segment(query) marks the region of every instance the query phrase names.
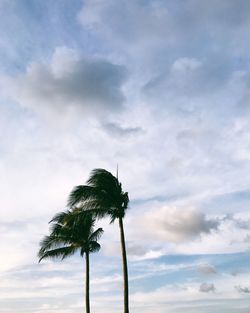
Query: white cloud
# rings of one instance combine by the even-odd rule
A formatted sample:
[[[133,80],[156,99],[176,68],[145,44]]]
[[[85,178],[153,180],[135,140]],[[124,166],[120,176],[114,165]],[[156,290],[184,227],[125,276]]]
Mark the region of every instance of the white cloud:
[[[214,219],[209,219],[202,213],[192,208],[184,207],[176,208],[178,207],[166,207],[159,208],[153,208],[155,209],[145,213],[144,217],[138,222],[143,226],[144,232],[156,240],[159,239],[166,242],[172,242],[177,243],[191,240],[199,236],[203,233],[209,233],[212,231],[217,229],[219,224],[218,220]]]
[[[0,232],[1,238],[0,247],[2,254],[0,265],[0,272],[3,272],[25,264],[32,261],[32,262],[37,263],[38,261],[37,257],[38,247],[39,242],[41,239],[41,234],[47,230],[47,223],[36,219],[31,219],[27,220],[26,218],[23,220],[17,220],[12,223],[1,223],[0,228]]]
[[[185,58],[187,57],[178,59],[173,63],[172,68],[173,71],[179,72],[183,74],[189,73],[197,69],[201,66],[201,62],[193,58]]]
[[[134,243],[135,238],[140,239],[140,245],[147,248],[147,253],[144,255],[145,259],[149,252],[156,258],[162,255],[171,253],[184,254],[213,254],[238,253],[247,251],[249,244],[245,239],[248,233],[248,229],[242,228],[238,220],[248,220],[247,214],[233,216],[222,214],[206,214],[201,211],[192,207],[185,206],[185,200],[181,201],[173,201],[173,205],[163,206],[155,201],[142,204],[134,213],[129,210],[126,221],[127,239]],[[209,274],[216,273],[216,268],[209,264],[205,263],[200,263],[197,269],[198,271]]]

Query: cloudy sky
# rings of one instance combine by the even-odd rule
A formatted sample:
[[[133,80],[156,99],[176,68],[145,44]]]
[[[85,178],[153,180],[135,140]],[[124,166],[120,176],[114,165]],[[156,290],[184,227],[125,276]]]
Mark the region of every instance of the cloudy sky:
[[[130,205],[125,221],[129,266],[131,312],[180,313],[249,313],[250,293],[250,210],[250,2],[246,0],[119,0],[0,0],[0,179],[1,183],[0,210],[0,313],[7,313],[74,313],[83,312],[84,300],[84,261],[77,255],[63,262],[47,260],[38,265],[37,253],[39,242],[48,231],[48,222],[55,213],[64,209],[68,194],[75,185],[84,184],[93,168],[104,168],[115,174],[119,163],[119,177],[130,197]],[[101,221],[105,234],[101,240],[102,250],[91,257],[91,295],[93,312],[102,313],[122,312],[122,280],[118,225]]]

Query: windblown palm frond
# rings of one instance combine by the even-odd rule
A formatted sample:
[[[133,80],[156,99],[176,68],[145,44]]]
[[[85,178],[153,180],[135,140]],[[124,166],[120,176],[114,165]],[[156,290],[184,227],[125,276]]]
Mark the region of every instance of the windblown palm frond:
[[[74,187],[74,188],[70,194],[68,199],[67,206],[72,208],[73,207],[77,205],[81,204],[82,201],[85,201],[85,199],[89,199],[97,197],[96,196],[96,191],[93,187],[85,185],[81,185]]]
[[[90,241],[98,241],[102,235],[103,233],[103,229],[101,228],[99,228],[91,234],[89,238]]]
[[[65,211],[67,212],[60,212],[55,215],[50,221],[49,223],[53,223],[51,222],[63,224],[66,223],[70,215],[71,211],[69,210]]]
[[[99,251],[101,247],[100,244],[95,241],[90,241],[90,251],[91,253],[98,252]]]
[[[61,247],[64,245],[66,245],[71,244],[72,240],[72,238],[70,238],[67,236],[60,235],[62,236],[48,235],[50,236],[45,236],[43,240],[40,242],[40,246],[39,255],[40,257],[40,254],[45,253],[45,252],[55,248]]]
[[[78,248],[77,246],[71,245],[72,246],[67,246],[46,251],[47,252],[41,253],[39,252],[38,256],[40,257],[39,262],[43,259],[46,258],[61,258],[61,260],[65,259],[65,258],[70,256],[74,254]]]

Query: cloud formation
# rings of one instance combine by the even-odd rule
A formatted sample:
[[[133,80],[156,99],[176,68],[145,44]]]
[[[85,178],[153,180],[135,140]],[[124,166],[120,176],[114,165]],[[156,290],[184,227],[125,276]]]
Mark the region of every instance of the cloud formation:
[[[237,276],[242,274],[247,270],[240,268],[236,268],[238,269],[233,269],[235,270],[231,271],[231,275],[233,276]]]
[[[9,76],[0,78],[2,89],[12,101],[0,98],[0,177],[2,188],[1,207],[6,208],[0,212],[2,220],[0,226],[2,259],[1,268],[6,271],[5,280],[1,274],[0,309],[4,312],[22,310],[26,313],[58,309],[61,313],[82,310],[82,260],[77,268],[73,260],[69,260],[67,271],[56,272],[60,263],[54,263],[55,273],[40,270],[38,265],[35,273],[30,266],[25,270],[21,266],[37,260],[36,253],[39,239],[47,230],[47,222],[57,210],[64,207],[67,194],[74,185],[85,181],[91,169],[100,166],[114,172],[118,161],[121,180],[131,199],[131,207],[124,221],[125,227],[131,284],[131,303],[136,312],[151,312],[166,313],[166,303],[171,311],[195,313],[215,311],[248,313],[249,256],[244,254],[249,245],[250,126],[249,117],[249,50],[250,2],[246,0],[212,0],[208,2],[197,0],[178,1],[142,0],[76,0],[73,4],[66,0],[52,2],[37,0],[34,5],[24,4],[17,0],[1,2],[0,6],[5,12],[1,18],[0,55],[1,72]],[[115,223],[114,228],[105,226],[105,234],[102,239],[101,264],[99,255],[93,257],[93,289],[93,307],[96,312],[119,310],[122,304],[120,255],[119,234]],[[51,130],[40,117],[43,113],[55,124],[64,118],[73,120],[66,131]],[[213,284],[204,285],[200,293],[200,278],[214,278],[218,293],[212,294]],[[245,270],[244,275],[227,275],[240,266]],[[52,264],[44,263],[44,269],[50,269]],[[7,269],[20,266],[11,274]],[[243,214],[229,217],[229,212]],[[19,221],[24,220],[30,218],[28,225]],[[74,295],[68,293],[68,286]]]
[[[129,41],[130,46],[139,45],[144,45],[145,43],[152,44],[151,40],[155,41],[155,36],[159,40],[166,33],[166,24],[168,21],[169,13],[165,6],[160,3],[160,1],[150,1],[147,3],[143,3],[139,1],[125,1],[123,0],[119,2],[112,0],[108,0],[107,2],[95,0],[85,2],[81,11],[78,15],[78,19],[83,26],[110,39],[112,38],[118,45],[123,45]],[[124,24],[124,20],[126,20],[127,24]],[[131,47],[127,47],[128,51]],[[111,15],[113,18],[109,19]]]
[[[75,51],[64,47],[56,49],[51,61],[48,65],[36,62],[32,63],[27,69],[26,73],[13,78],[2,77],[2,82],[6,88],[7,95],[24,107],[30,108],[38,112],[48,111],[57,114],[66,114],[71,115],[81,113],[84,117],[84,113],[96,115],[111,112],[116,112],[122,109],[125,98],[121,88],[126,79],[126,71],[123,66],[114,64],[109,61],[102,58],[91,58],[77,55]]]
[[[166,242],[171,242],[178,243],[188,241],[202,234],[207,234],[214,230],[217,230],[220,222],[216,219],[208,219],[205,214],[202,213],[195,209],[182,207],[183,208],[171,207],[167,207],[167,206],[146,212],[141,222],[144,228],[150,235],[154,237],[162,240]]]
[[[206,275],[217,274],[217,271],[214,266],[213,266],[209,264],[200,264],[197,268],[197,270],[201,273]]]
[[[144,131],[139,127],[123,127],[116,123],[114,123],[110,122],[110,123],[103,124],[103,128],[109,135],[120,138],[123,137],[132,135],[136,135],[141,133]]]
[[[245,287],[244,285],[244,287],[240,285],[236,286],[235,285],[236,290],[240,293],[250,293],[250,287]]]
[[[209,292],[213,292],[215,291],[215,287],[213,283],[202,283],[200,286],[199,291],[202,292],[208,293]]]

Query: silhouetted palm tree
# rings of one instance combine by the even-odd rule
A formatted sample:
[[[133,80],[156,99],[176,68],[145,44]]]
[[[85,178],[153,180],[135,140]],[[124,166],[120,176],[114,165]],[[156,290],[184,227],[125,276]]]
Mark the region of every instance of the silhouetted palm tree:
[[[111,173],[103,169],[94,169],[91,173],[86,185],[75,186],[71,193],[68,200],[68,206],[72,208],[76,207],[80,210],[88,210],[98,218],[108,216],[111,218],[111,223],[113,223],[117,218],[119,222],[121,247],[123,264],[124,288],[124,313],[129,313],[129,301],[128,278],[128,274],[126,250],[123,223],[123,219],[125,215],[125,212],[128,207],[129,200],[127,192],[123,192],[121,183],[119,182],[118,177],[113,176]]]
[[[95,220],[89,212],[85,212],[80,215],[73,211],[68,211],[57,214],[52,220],[51,232],[49,236],[45,236],[40,245],[40,249],[38,254],[39,258],[39,263],[42,259],[49,258],[61,258],[61,260],[72,255],[76,252],[79,251],[82,258],[85,253],[86,266],[86,291],[85,295],[86,305],[86,312],[90,313],[89,288],[89,254],[100,250],[100,245],[97,241],[101,236],[104,231],[100,228],[94,231],[94,226]]]

